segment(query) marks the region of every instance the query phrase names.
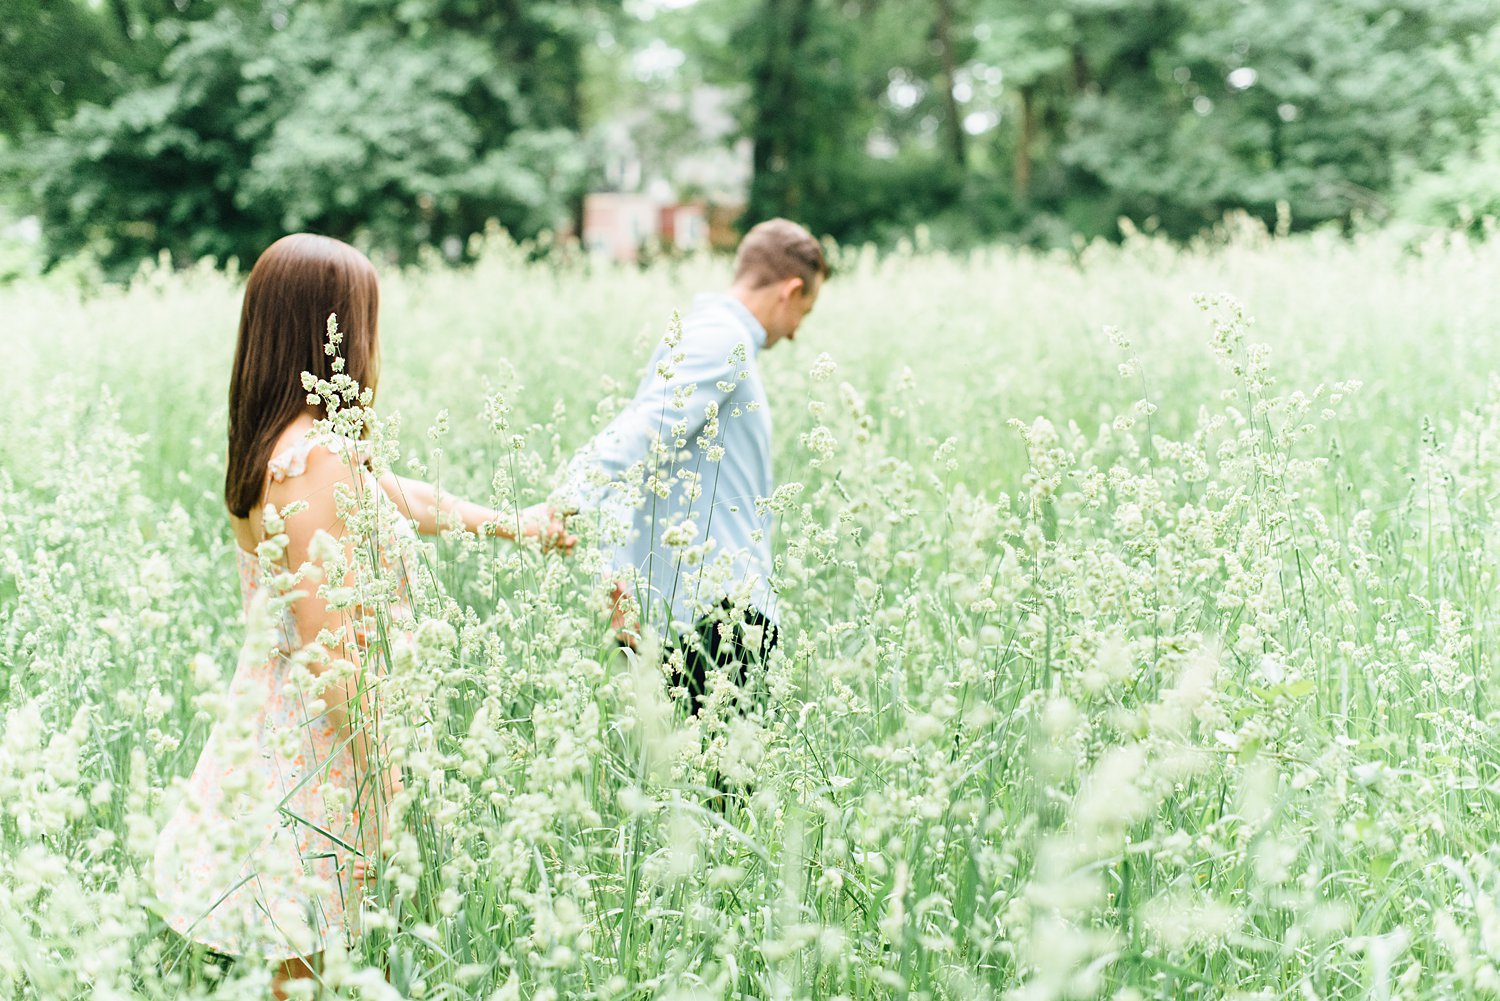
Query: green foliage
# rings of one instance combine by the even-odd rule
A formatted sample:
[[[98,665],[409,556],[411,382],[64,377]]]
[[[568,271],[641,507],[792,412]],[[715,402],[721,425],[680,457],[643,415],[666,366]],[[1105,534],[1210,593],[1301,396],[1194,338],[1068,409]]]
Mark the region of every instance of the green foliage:
[[[750,85],[747,131],[753,143],[754,173],[746,214],[750,220],[780,215],[794,217],[819,230],[826,231],[828,218],[845,191],[843,156],[857,137],[851,112],[853,88],[843,61],[851,41],[831,4],[799,0],[763,0],[742,23],[729,44],[749,55],[744,70]]]
[[[1500,110],[1500,35],[1500,25],[1449,51],[1449,61],[1464,72],[1454,74],[1460,89],[1460,100],[1469,113],[1460,120],[1436,122],[1437,140],[1432,145],[1445,152],[1445,156],[1407,157],[1399,164],[1397,209],[1401,217],[1416,222],[1445,227],[1469,227],[1482,223],[1485,217],[1500,218]]]
[[[981,244],[1005,233],[1028,243],[1063,244],[1077,234],[1117,236],[1122,215],[1185,239],[1239,210],[1304,226],[1406,217],[1424,223],[1461,224],[1491,210],[1500,0],[1056,0],[699,0],[691,4],[434,0],[305,0],[18,1],[0,29],[0,183],[23,210],[40,214],[52,262],[89,247],[116,276],[165,248],[177,259],[247,257],[288,228],[318,228],[408,261],[425,245],[456,255],[491,217],[523,237],[579,218],[583,192],[602,183],[607,136],[628,131],[647,176],[668,177],[708,141],[746,142],[754,165],[744,220],[788,214],[843,242],[891,241],[923,224],[947,245]],[[697,113],[705,85],[718,89],[735,120],[733,135],[704,138]],[[682,65],[638,78],[632,58],[655,45],[680,49]]]
[[[85,106],[25,152],[21,162],[54,260],[88,246],[117,270],[165,248],[178,259],[252,257],[270,241],[288,230],[311,229],[346,237],[409,259],[423,244],[456,247],[493,217],[523,235],[566,221],[582,182],[583,161],[571,139],[577,127],[578,35],[589,26],[588,12],[569,5],[528,4],[476,15],[463,3],[405,3],[392,14],[382,5],[300,4],[292,8],[224,9],[204,20],[160,22],[154,27],[166,54],[140,84],[107,104]]]
[[[950,46],[955,66],[972,55],[972,27],[956,9],[940,31],[937,15],[943,4],[799,2],[792,0],[766,0],[750,6],[689,8],[685,16],[730,25],[728,31],[703,30],[687,39],[691,51],[706,62],[716,83],[747,83],[741,133],[752,142],[754,171],[745,217],[747,222],[784,214],[844,241],[880,240],[951,215],[973,216],[964,194],[979,186],[953,148],[955,136],[962,147],[962,128],[944,98],[942,47]],[[991,224],[1002,221],[993,210],[978,214]],[[900,86],[901,101],[890,99],[892,86]],[[994,204],[992,187],[982,199]]]
[[[1500,15],[1494,0],[1380,2],[1344,0],[1315,5],[1286,2],[1177,2],[1173,0],[1081,0],[1044,11],[996,0],[999,19],[989,58],[1026,68],[1020,83],[1041,88],[1038,99],[1048,104],[1047,146],[1059,183],[1043,200],[1056,211],[1076,214],[1080,202],[1095,201],[1104,215],[1156,216],[1168,231],[1186,237],[1233,209],[1248,209],[1269,219],[1283,202],[1302,224],[1390,214],[1404,168],[1436,166],[1488,105],[1474,83],[1491,75],[1470,41]]]
[[[1500,120],[1485,123],[1473,149],[1456,156],[1439,168],[1411,175],[1404,187],[1398,207],[1399,214],[1407,219],[1444,228],[1466,228],[1485,225],[1485,220],[1500,219]]]
[[[1350,0],[1329,4],[1248,5],[1225,0],[1188,6],[1176,45],[1150,61],[1151,76],[1161,83],[1154,96],[1135,88],[1106,89],[1077,108],[1081,137],[1069,144],[1063,156],[1101,180],[1131,215],[1163,214],[1177,233],[1199,228],[1236,206],[1270,216],[1277,201],[1291,204],[1294,217],[1310,222],[1388,213],[1397,166],[1405,159],[1432,164],[1443,154],[1442,130],[1456,128],[1476,110],[1464,107],[1460,86],[1472,68],[1453,56],[1453,43],[1493,20],[1500,8],[1492,3],[1451,4],[1417,0],[1396,4]],[[1155,113],[1140,113],[1142,97],[1156,104]]]
[[[122,68],[118,62],[125,54],[121,39],[103,15],[75,0],[8,0],[0,24],[0,137],[21,135],[45,127],[70,113],[81,101],[98,100],[111,93]]]

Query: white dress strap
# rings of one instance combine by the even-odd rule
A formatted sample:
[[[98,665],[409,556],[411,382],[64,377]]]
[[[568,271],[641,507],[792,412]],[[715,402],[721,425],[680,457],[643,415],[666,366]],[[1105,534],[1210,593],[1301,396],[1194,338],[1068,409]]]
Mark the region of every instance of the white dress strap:
[[[284,449],[269,460],[268,469],[272,479],[277,482],[281,482],[288,478],[301,475],[305,472],[309,453],[314,442],[311,437],[305,437]]]
[[[308,457],[313,447],[320,445],[342,457],[353,456],[361,463],[367,461],[368,453],[367,443],[330,433],[313,433],[303,438],[279,452],[268,461],[268,470],[273,481],[278,482],[301,475],[306,471]]]

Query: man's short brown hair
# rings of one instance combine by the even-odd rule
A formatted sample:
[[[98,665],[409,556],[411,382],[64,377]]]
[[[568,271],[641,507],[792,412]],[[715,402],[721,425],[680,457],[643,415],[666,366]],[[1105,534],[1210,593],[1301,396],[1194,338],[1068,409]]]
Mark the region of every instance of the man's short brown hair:
[[[816,277],[827,278],[830,270],[821,246],[815,237],[803,226],[784,218],[776,218],[756,224],[742,239],[736,254],[734,278],[736,282],[748,279],[754,288],[759,288],[793,277],[802,278],[805,284],[804,291],[811,289]]]

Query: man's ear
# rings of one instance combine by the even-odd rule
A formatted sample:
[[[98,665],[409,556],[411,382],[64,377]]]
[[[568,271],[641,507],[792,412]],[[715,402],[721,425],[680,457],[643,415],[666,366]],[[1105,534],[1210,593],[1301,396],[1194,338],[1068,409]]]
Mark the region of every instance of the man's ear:
[[[798,276],[794,276],[785,280],[782,287],[783,291],[783,298],[789,300],[795,295],[805,294],[805,287],[806,283],[804,279]]]

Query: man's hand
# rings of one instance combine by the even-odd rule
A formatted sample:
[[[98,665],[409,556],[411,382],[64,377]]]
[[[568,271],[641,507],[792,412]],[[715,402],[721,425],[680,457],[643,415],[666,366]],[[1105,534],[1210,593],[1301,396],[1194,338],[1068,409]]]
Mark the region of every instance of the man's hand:
[[[634,650],[638,649],[641,625],[633,597],[626,583],[620,579],[616,579],[613,584],[611,595],[611,628],[617,641],[621,645]]]

